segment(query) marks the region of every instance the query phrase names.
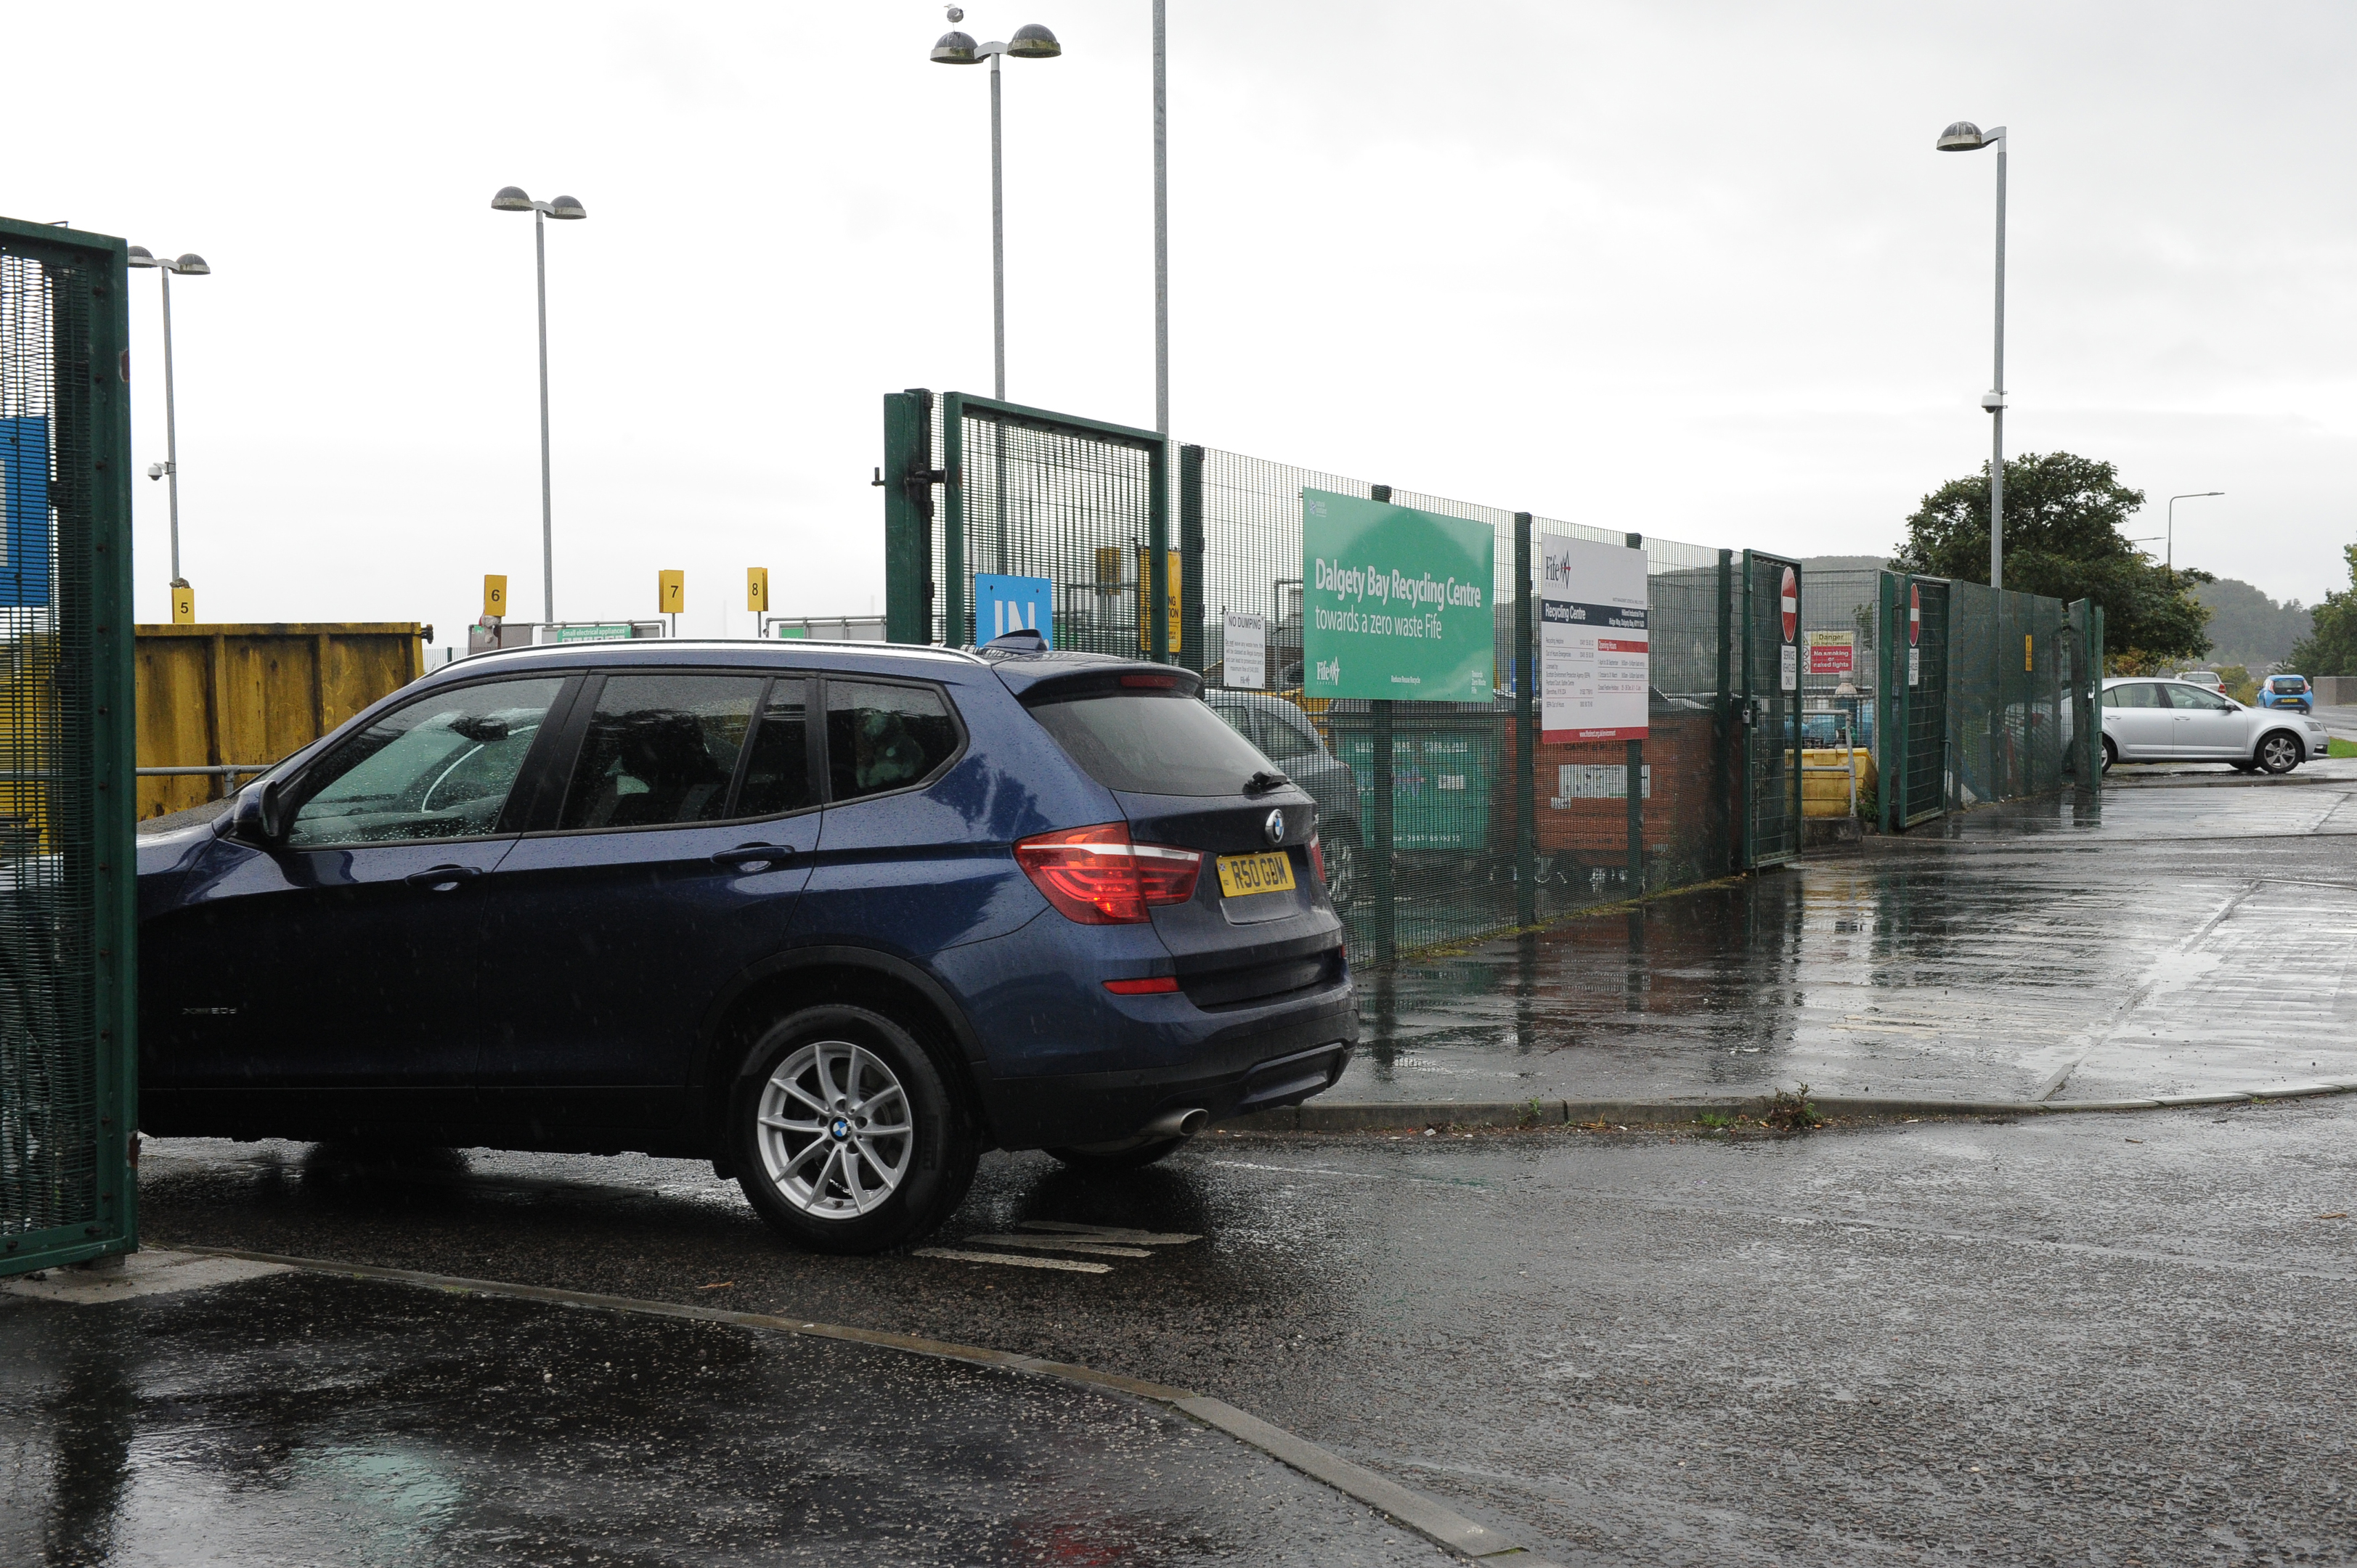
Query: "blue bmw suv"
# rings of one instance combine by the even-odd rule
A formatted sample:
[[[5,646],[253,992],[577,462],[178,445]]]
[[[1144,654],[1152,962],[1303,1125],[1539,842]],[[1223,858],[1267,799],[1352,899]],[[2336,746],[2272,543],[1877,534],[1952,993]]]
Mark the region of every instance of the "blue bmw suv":
[[[540,647],[469,658],[389,696],[246,787],[220,818],[140,840],[142,1127],[150,1133],[387,1141],[710,1158],[785,1235],[813,1249],[853,1253],[902,1246],[935,1228],[962,1200],[984,1149],[1044,1148],[1082,1168],[1146,1165],[1217,1119],[1307,1100],[1340,1078],[1358,1035],[1341,927],[1325,890],[1314,802],[1201,701],[1198,676],[1160,664],[1043,650],[664,642]]]

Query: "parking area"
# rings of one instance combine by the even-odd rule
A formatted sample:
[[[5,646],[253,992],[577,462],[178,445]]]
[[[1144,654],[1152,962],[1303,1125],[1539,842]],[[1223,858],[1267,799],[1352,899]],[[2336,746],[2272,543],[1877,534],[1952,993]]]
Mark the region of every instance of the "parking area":
[[[1782,1139],[1685,1132],[1212,1137],[1151,1170],[1083,1180],[1040,1155],[995,1155],[938,1248],[899,1257],[823,1259],[782,1248],[730,1187],[687,1162],[472,1155],[393,1164],[314,1147],[170,1142],[147,1152],[148,1228],[157,1239],[738,1310],[984,1346],[1211,1393],[1452,1508],[1553,1563],[1846,1563],[1867,1558],[2083,1563],[2330,1560],[2357,1523],[2341,1472],[2357,1434],[2337,1388],[2357,1280],[2352,1101],[2326,1101],[2205,1112],[1905,1123]],[[315,1343],[333,1315],[296,1275],[265,1312],[224,1304],[208,1315],[241,1368],[404,1400],[438,1333],[472,1347],[416,1383],[417,1429],[459,1444],[447,1503],[415,1525],[438,1543],[500,1509],[577,1420],[548,1390],[630,1390],[616,1428],[583,1431],[660,1456],[707,1432],[839,1431],[849,1466],[866,1443],[902,1442],[944,1466],[937,1541],[1006,1541],[1033,1504],[961,1444],[977,1429],[1082,1495],[1204,1495],[1097,1561],[1284,1561],[1294,1518],[1331,1531],[1316,1562],[1384,1562],[1401,1532],[1375,1520],[1356,1535],[1311,1509],[1255,1537],[1186,1521],[1294,1507],[1265,1470],[1194,1451],[1148,1413],[1058,1384],[1029,1392],[729,1339],[725,1379],[713,1331],[649,1329],[626,1316],[466,1307],[422,1291],[384,1326]],[[645,1562],[739,1561],[738,1501],[790,1544],[850,1539],[787,1509],[803,1449],[783,1460],[734,1447],[654,1498],[590,1497],[584,1532],[626,1523]],[[268,1463],[221,1441],[173,1449],[179,1485],[227,1513],[266,1504],[310,1439],[297,1422]],[[184,1408],[171,1379],[145,1378],[117,1392],[125,1431]],[[529,1443],[450,1437],[438,1401],[450,1412],[507,1412]],[[28,1455],[48,1441],[20,1373],[10,1414]],[[947,1435],[879,1429],[878,1408]],[[1034,1251],[1103,1271],[1028,1266]]]

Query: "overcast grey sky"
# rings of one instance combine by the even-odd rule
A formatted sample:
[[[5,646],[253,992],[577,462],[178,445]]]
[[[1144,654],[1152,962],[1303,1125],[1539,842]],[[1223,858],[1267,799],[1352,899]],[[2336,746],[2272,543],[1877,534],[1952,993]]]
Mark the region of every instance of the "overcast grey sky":
[[[1951,119],[2012,128],[2008,445],[2107,457],[2152,498],[2227,490],[2179,507],[2178,560],[2309,600],[2346,581],[2339,547],[2357,538],[2357,220],[2341,133],[2357,87],[2357,9],[2344,5],[2195,5],[1340,4],[1170,3],[1175,429],[1180,438],[1491,504],[1705,543],[1812,553],[1887,551],[1919,496],[1986,458],[1994,156],[1932,152]],[[686,631],[745,635],[743,567],[769,564],[780,611],[862,614],[881,598],[880,393],[905,386],[989,390],[987,73],[928,64],[942,8],[913,0],[691,5],[122,6],[21,11],[10,22],[12,121],[20,128],[0,210],[206,254],[218,274],[175,285],[185,562],[205,620],[430,619],[447,639],[478,610],[482,573],[509,573],[520,614],[538,612],[539,521],[530,221],[487,208],[500,185],[581,198],[591,218],[550,231],[559,612],[572,618],[649,613],[659,567],[688,572]],[[1147,0],[975,0],[965,30],[992,38],[1036,19],[1059,32],[1065,58],[1006,66],[1010,396],[1145,425],[1153,422]],[[137,459],[164,455],[156,275],[133,277]],[[138,482],[141,618],[166,617],[165,487]]]

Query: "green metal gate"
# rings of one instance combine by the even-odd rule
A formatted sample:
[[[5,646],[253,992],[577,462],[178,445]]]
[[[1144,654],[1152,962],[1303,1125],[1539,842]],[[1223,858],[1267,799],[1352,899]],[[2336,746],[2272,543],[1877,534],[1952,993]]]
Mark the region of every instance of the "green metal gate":
[[[1202,643],[1198,595],[1188,591],[1200,577],[1200,528],[1174,551],[1170,512],[1170,445],[1155,433],[956,392],[942,394],[937,425],[930,416],[931,393],[913,392],[887,397],[888,488],[894,537],[926,536],[923,546],[888,556],[888,637],[962,646],[988,640],[995,628],[976,626],[975,575],[1045,579],[1050,585],[1053,640],[1059,648],[1185,661],[1199,669]],[[938,439],[941,464],[931,461]]]
[[[131,1141],[135,1122],[132,628],[125,248],[122,241],[0,219],[0,638],[5,644],[0,662],[0,1273],[25,1272],[130,1250],[136,1244]]]
[[[1949,697],[1950,585],[1944,579],[1886,572],[1882,605],[1885,709],[1880,728],[1885,740],[1878,767],[1884,781],[1879,802],[1884,830],[1905,829],[1942,814],[1950,808]]]
[[[1801,853],[1802,795],[1799,644],[1802,584],[1800,562],[1746,550],[1742,575],[1742,639],[1743,739],[1740,754],[1744,865],[1757,867],[1793,859]]]

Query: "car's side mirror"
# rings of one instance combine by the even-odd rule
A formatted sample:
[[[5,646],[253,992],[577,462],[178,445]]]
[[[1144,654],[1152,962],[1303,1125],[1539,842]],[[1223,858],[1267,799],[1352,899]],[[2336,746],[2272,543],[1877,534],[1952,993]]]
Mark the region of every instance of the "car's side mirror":
[[[266,780],[240,792],[231,810],[231,834],[244,843],[265,848],[274,846],[285,839],[288,825],[288,811],[285,786],[278,780]]]

